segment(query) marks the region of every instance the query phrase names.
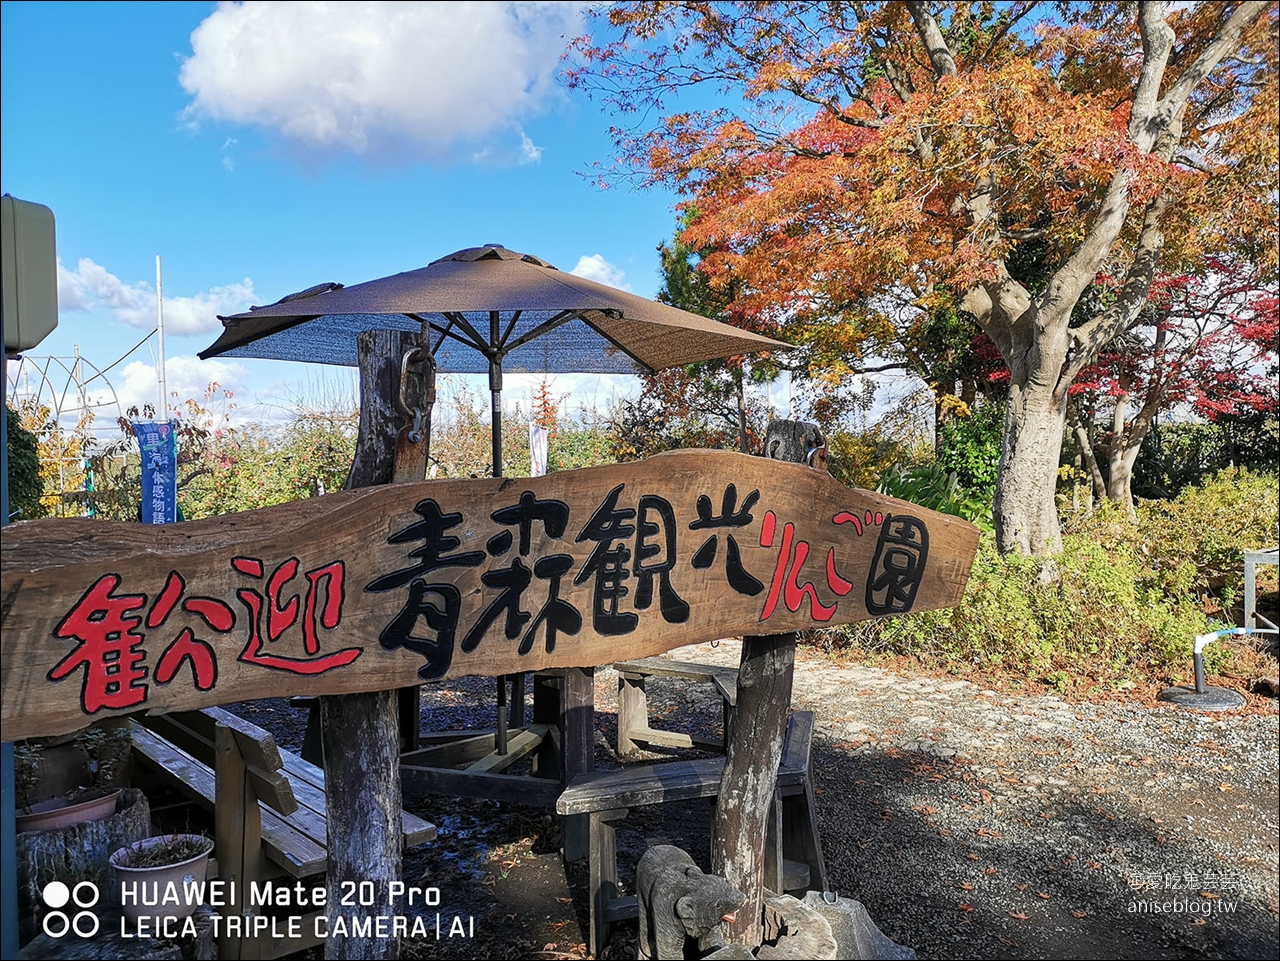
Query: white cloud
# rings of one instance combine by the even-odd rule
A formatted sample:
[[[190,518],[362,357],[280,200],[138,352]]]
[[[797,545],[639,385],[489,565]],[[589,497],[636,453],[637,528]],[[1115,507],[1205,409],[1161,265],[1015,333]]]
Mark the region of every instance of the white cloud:
[[[624,282],[625,272],[609,262],[600,254],[582,255],[575,266],[570,272],[575,275],[626,291],[631,292],[631,286]]]
[[[184,113],[189,120],[204,118],[263,126],[307,147],[392,155],[411,144],[427,155],[443,156],[460,143],[484,146],[495,139],[504,141],[502,151],[478,150],[479,154],[524,163],[538,161],[541,151],[524,133],[520,120],[538,112],[558,92],[554,77],[568,37],[579,32],[585,3],[523,2],[496,3],[290,2],[223,3],[191,33],[193,55],[183,61],[179,82],[193,98]]]
[[[156,300],[154,287],[143,280],[129,285],[89,258],[81,258],[74,272],[58,263],[58,293],[60,310],[91,310],[105,307],[130,326],[149,330],[156,325]],[[221,329],[216,315],[235,313],[247,309],[254,298],[252,279],[246,278],[241,282],[213,288],[190,296],[166,296],[164,300],[165,332],[177,335],[207,333]]]
[[[234,172],[236,168],[236,163],[233,151],[237,143],[236,138],[228,137],[224,142],[221,149],[221,164],[228,173]]]
[[[249,373],[242,364],[219,359],[202,360],[192,355],[181,355],[166,358],[166,386],[170,396],[170,407],[181,406],[186,399],[202,400],[210,383],[217,383],[222,390],[230,390],[236,395],[243,395],[249,380]],[[148,403],[154,408],[158,401],[158,384],[156,368],[146,361],[134,361],[125,366],[118,377],[112,372],[112,384],[122,412],[134,405],[140,409]],[[109,399],[109,392],[102,392],[101,398],[91,389],[90,402],[95,403]],[[184,410],[175,416],[185,416]]]

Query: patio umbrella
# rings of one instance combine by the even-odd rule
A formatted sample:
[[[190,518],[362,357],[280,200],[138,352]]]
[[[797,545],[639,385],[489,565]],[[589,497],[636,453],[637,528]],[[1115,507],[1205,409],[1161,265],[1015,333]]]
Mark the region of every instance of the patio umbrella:
[[[787,348],[785,344],[556,269],[542,259],[495,245],[459,250],[422,268],[351,286],[324,284],[241,314],[223,317],[224,332],[200,357],[224,356],[275,359],[357,366],[356,334],[373,328],[421,331],[440,371],[489,374],[492,411],[494,476],[501,476],[501,395],[503,372],[638,373],[755,351]]]

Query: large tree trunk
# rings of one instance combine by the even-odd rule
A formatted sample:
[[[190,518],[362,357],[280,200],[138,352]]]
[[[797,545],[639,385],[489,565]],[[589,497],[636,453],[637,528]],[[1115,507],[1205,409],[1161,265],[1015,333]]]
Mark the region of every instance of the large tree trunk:
[[[1133,469],[1148,430],[1148,424],[1135,424],[1114,444],[1110,463],[1107,490],[1107,498],[1125,509],[1132,515],[1137,515],[1132,493],[1132,483]]]
[[[998,548],[1002,554],[1017,553],[1036,556],[1052,554],[1061,549],[1061,535],[1055,497],[1057,476],[1067,415],[1065,391],[1055,390],[1061,365],[1052,363],[1042,349],[1033,349],[1010,363],[1012,378],[1006,415],[1002,455],[994,502],[994,518]],[[1029,355],[1036,360],[1031,364],[1024,359]]]

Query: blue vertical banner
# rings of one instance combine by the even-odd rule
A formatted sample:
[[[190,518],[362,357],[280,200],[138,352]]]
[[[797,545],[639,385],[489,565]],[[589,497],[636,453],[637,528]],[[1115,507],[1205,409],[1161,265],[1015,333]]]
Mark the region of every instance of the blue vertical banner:
[[[176,420],[162,423],[146,422],[131,422],[141,453],[142,495],[140,518],[143,523],[154,524],[174,523],[178,520],[176,494]]]

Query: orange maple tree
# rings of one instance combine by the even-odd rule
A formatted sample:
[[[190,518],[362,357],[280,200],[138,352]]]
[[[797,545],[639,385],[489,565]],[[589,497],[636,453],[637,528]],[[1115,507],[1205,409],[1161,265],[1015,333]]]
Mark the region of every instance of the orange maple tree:
[[[625,174],[684,190],[700,213],[684,236],[689,245],[714,249],[702,269],[741,279],[742,310],[773,319],[781,336],[828,337],[848,343],[855,370],[869,333],[908,327],[937,309],[958,308],[973,316],[1010,369],[1008,414],[994,508],[1000,549],[1046,555],[1061,546],[1054,487],[1066,422],[1068,387],[1107,343],[1137,320],[1157,272],[1187,272],[1212,254],[1244,256],[1270,276],[1277,271],[1277,10],[1267,1],[1198,4],[833,2],[618,3],[599,13],[600,38],[580,38],[568,78],[638,124],[614,129]],[[1103,311],[1076,310],[1082,296],[1101,273],[1118,280],[1118,293]],[[669,98],[689,91],[706,109],[669,110]]]

